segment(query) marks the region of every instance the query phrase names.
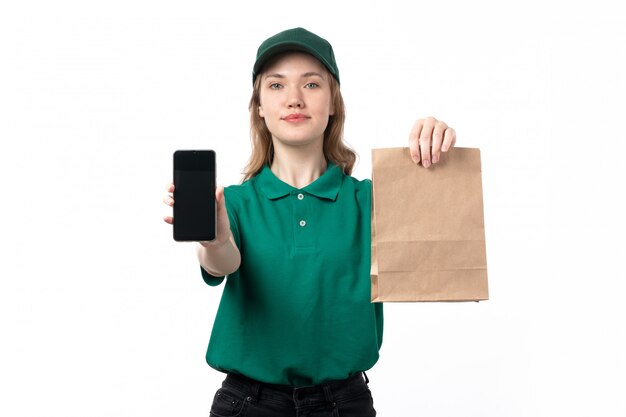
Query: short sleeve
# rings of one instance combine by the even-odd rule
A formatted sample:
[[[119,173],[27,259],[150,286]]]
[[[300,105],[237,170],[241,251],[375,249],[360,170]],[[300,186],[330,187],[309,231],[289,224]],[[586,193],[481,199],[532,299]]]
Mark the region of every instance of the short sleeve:
[[[224,280],[225,276],[217,277],[216,277],[210,274],[201,266],[200,265],[201,274],[204,281],[207,285],[212,286],[217,286],[221,284]]]

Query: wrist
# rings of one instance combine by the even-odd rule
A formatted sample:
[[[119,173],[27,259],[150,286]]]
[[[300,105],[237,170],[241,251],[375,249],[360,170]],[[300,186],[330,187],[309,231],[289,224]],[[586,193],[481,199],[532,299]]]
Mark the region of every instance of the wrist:
[[[199,241],[198,243],[203,247],[209,249],[218,249],[222,247],[227,243],[230,241],[230,237],[232,236],[232,233],[229,233],[227,237],[223,240],[221,240],[217,238],[211,241]]]

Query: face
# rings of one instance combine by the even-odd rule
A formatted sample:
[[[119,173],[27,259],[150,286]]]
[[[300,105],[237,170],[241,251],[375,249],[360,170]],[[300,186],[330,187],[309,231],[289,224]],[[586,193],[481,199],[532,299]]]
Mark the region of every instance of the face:
[[[329,80],[331,76],[320,62],[309,54],[301,53],[289,53],[278,57],[269,62],[261,75],[259,116],[264,119],[267,126],[272,135],[273,140],[289,146],[301,146],[323,143],[324,132],[328,124],[329,116],[334,114],[331,98]]]

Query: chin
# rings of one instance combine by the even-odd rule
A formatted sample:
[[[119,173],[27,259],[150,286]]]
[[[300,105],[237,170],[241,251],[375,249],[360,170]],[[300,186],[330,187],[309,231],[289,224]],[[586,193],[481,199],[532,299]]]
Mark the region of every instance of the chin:
[[[323,142],[323,137],[317,137],[313,138],[309,137],[292,137],[287,138],[277,139],[281,143],[288,146],[307,146],[313,144],[317,142]]]

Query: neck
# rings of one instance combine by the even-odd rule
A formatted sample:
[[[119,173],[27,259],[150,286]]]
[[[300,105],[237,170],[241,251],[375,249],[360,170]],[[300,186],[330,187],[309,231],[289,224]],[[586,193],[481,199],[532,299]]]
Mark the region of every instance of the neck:
[[[300,189],[310,184],[320,177],[325,171],[327,167],[327,163],[320,145],[317,149],[312,149],[308,147],[287,147],[278,145],[274,149],[274,157],[270,168],[277,178],[286,183],[296,188]]]

